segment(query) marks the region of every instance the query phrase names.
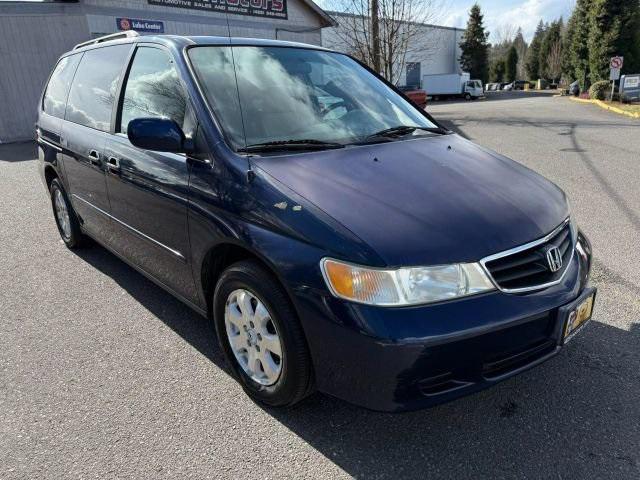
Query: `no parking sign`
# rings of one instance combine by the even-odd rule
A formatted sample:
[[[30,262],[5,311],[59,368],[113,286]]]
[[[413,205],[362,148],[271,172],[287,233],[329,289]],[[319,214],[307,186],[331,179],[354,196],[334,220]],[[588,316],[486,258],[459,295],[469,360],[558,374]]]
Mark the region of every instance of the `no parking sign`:
[[[622,56],[611,57],[610,64],[610,80],[618,80],[620,77],[620,71],[623,65],[624,59]]]

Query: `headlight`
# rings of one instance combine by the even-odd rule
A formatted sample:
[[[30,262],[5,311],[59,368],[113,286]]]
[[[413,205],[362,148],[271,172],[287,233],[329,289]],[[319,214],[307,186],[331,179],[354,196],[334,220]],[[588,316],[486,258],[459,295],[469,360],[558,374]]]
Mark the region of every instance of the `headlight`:
[[[424,267],[403,268],[392,270],[363,267],[326,258],[321,261],[321,268],[326,282],[332,294],[340,298],[364,304],[383,306],[405,306],[431,303],[480,293],[495,289],[492,283],[478,263],[471,263]]]

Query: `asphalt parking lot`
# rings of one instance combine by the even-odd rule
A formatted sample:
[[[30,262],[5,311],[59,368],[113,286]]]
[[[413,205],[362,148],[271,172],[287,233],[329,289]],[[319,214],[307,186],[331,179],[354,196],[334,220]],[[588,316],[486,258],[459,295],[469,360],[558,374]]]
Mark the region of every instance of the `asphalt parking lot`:
[[[0,464],[0,478],[348,478],[639,478],[640,470],[640,122],[562,98],[523,93],[497,94],[484,101],[429,104],[428,111],[464,136],[511,157],[550,178],[568,193],[576,219],[593,242],[595,261],[591,282],[600,288],[593,323],[556,358],[493,389],[425,411],[396,415],[370,412],[319,394],[289,411],[266,410],[251,402],[229,376],[207,322],[98,246],[72,253],[61,243],[36,169],[34,144],[0,146]]]

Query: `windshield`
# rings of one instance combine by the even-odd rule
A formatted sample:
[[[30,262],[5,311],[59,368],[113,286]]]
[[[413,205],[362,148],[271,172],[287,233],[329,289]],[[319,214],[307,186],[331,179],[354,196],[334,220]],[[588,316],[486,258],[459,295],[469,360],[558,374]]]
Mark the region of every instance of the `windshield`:
[[[236,149],[258,144],[304,140],[344,144],[360,142],[382,131],[403,126],[414,126],[416,130],[406,130],[407,135],[429,134],[424,129],[436,129],[435,125],[399,95],[351,58],[342,54],[301,48],[244,46],[204,46],[191,48],[188,54],[199,82],[209,103],[226,135]]]

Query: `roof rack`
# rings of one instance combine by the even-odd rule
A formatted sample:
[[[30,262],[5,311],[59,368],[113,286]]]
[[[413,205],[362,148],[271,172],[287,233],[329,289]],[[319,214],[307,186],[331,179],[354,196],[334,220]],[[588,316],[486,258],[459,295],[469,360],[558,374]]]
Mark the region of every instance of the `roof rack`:
[[[128,31],[119,32],[112,34],[103,36],[84,42],[75,45],[74,50],[90,45],[111,41],[124,38],[132,38],[140,36],[139,33],[133,30],[126,30]]]

